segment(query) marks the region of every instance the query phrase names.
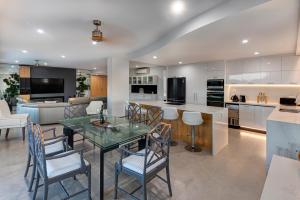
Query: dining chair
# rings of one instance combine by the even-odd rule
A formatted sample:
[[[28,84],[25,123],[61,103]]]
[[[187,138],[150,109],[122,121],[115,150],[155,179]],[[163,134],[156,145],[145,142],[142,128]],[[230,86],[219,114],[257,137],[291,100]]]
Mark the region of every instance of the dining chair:
[[[43,130],[43,134],[46,133],[52,132],[53,136],[50,138],[44,139],[46,145],[45,148],[45,156],[51,156],[64,152],[68,150],[67,141],[67,137],[61,136],[56,136],[56,128],[49,128],[51,129]],[[28,191],[31,191],[35,177],[36,173],[36,160],[34,148],[35,148],[34,141],[34,125],[32,122],[28,122],[27,127],[28,148],[27,164],[26,167],[24,177],[27,177],[29,169],[31,166],[33,167],[30,182]]]
[[[43,195],[45,200],[48,198],[48,193],[49,185],[58,182],[62,187],[67,196],[67,199],[71,198],[88,190],[88,199],[91,199],[91,167],[90,163],[83,158],[83,151],[74,151],[76,150],[68,151],[63,153],[48,157],[45,152],[45,147],[49,145],[45,143],[44,136],[40,126],[36,124],[34,131],[34,138],[35,150],[37,178],[34,191],[33,198],[35,200],[37,192],[39,185],[40,179],[43,179],[44,193]],[[70,195],[64,186],[61,181],[75,176],[81,174],[85,174],[88,178],[88,187],[80,191]]]
[[[142,108],[139,104],[135,103],[130,103],[132,102],[128,103],[127,114],[128,119],[130,122],[137,123],[141,123],[142,121]]]
[[[149,126],[154,127],[159,124],[163,120],[163,116],[164,112],[158,107],[152,106],[147,109],[147,110],[145,123]]]
[[[100,111],[103,105],[103,101],[91,101],[89,105],[86,107],[86,111],[87,115],[94,115],[99,114]]]
[[[170,135],[171,125],[161,122],[147,134],[146,139],[146,145],[145,149],[135,152],[129,150],[125,147],[121,146],[120,149],[121,154],[120,159],[115,165],[115,188],[114,199],[118,199],[118,192],[119,190],[124,192],[131,196],[134,199],[139,199],[133,195],[136,192],[140,189],[142,189],[143,196],[142,200],[147,200],[147,190],[146,184],[156,177],[168,184],[169,194],[172,197],[172,191],[171,186],[169,164],[169,155],[170,139]],[[136,178],[141,185],[131,191],[127,191],[119,186],[119,175],[122,173]],[[164,169],[166,170],[166,179],[157,174]],[[159,137],[156,136],[158,133]],[[130,155],[126,157],[125,155]]]
[[[4,100],[0,100],[0,130],[2,129],[6,129],[6,133],[5,138],[8,139],[9,130],[12,128],[20,128],[22,129],[23,141],[25,140],[25,128],[27,124],[28,116],[28,114],[11,114],[9,107],[6,101]]]
[[[70,104],[72,105],[65,106],[64,111],[64,117],[65,119],[69,119],[79,117],[86,116],[87,114],[86,108],[86,104]],[[81,128],[79,128],[75,130],[72,130],[72,135],[77,134],[83,131]],[[85,137],[83,133],[82,138],[83,139],[74,140],[74,142],[85,141]]]

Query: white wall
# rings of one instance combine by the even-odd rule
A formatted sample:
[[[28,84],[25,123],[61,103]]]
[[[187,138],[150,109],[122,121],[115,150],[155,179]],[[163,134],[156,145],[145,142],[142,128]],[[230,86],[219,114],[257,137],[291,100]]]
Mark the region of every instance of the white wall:
[[[118,58],[114,57],[112,58],[108,58],[107,62],[108,70],[108,110],[109,114],[111,114],[115,116],[124,116],[125,114],[125,102],[129,100],[129,83],[128,79],[129,75],[129,62],[127,59],[123,58]]]
[[[148,75],[156,75],[158,78],[157,91],[158,89],[157,94],[157,96],[159,100],[162,100],[164,95],[163,84],[164,79],[163,81],[164,76],[163,75],[166,70],[166,67],[157,66],[153,67],[150,67],[150,71]],[[138,76],[140,75],[135,73],[136,69],[137,68],[131,68],[130,71],[130,76]]]
[[[275,86],[269,85],[271,86],[266,85],[254,86],[248,85],[250,86],[242,85],[240,86],[230,85],[228,94],[228,98],[234,94],[239,95],[246,95],[246,100],[249,101],[255,101],[256,103],[256,97],[259,93],[260,92],[264,92],[268,98],[268,102],[271,103],[279,103],[280,96],[281,97],[290,97],[288,96],[296,97],[299,93],[300,95],[300,86],[285,86],[281,85],[279,86]]]

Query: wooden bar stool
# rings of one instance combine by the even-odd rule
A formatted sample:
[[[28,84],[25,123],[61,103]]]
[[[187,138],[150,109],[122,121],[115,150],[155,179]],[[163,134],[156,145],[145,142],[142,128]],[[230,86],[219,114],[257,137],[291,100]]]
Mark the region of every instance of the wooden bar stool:
[[[184,111],[183,114],[182,119],[185,124],[191,126],[192,130],[191,131],[192,141],[191,145],[188,145],[184,148],[188,151],[193,152],[201,152],[202,150],[200,146],[195,144],[195,127],[200,125],[203,124],[203,120],[202,116],[200,112],[194,112]]]
[[[179,115],[177,109],[178,108],[172,107],[164,107],[163,109],[162,107],[163,113],[163,119],[168,121],[172,123],[175,121],[176,121],[177,130],[178,132],[178,122],[177,122]],[[177,144],[177,142],[173,140],[173,127],[172,125],[171,132],[171,146],[176,146]]]

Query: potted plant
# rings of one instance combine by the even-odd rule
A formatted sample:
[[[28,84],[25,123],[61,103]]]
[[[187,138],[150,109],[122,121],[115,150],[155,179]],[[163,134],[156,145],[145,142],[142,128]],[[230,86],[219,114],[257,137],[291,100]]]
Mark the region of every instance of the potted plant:
[[[84,96],[84,92],[89,89],[89,85],[86,84],[86,82],[87,78],[84,76],[81,75],[81,73],[77,79],[76,78],[77,83],[77,87],[76,88],[77,92],[77,96],[81,97]]]
[[[19,94],[20,82],[20,76],[16,73],[12,74],[11,73],[9,78],[7,78],[3,79],[3,81],[7,86],[7,87],[4,92],[4,98],[7,102],[11,110],[13,105],[14,106],[15,106],[17,102],[16,98]]]

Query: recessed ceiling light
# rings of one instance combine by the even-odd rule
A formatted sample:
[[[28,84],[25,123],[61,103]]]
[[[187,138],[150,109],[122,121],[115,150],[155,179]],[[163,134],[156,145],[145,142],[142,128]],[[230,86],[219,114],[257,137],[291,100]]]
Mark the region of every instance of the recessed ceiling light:
[[[18,59],[17,61],[16,59],[15,63],[19,63]]]
[[[178,64],[182,64],[184,62],[180,61],[179,60]]]
[[[242,44],[246,44],[250,41],[248,39],[244,39],[243,41],[242,39]]]
[[[153,56],[153,59],[157,59],[158,57],[157,56]]]
[[[49,64],[46,62],[44,62],[44,65],[47,66]]]
[[[40,34],[44,34],[44,30],[42,29],[37,29],[36,32]]]
[[[96,70],[98,68],[95,67],[92,69]]]
[[[254,55],[259,55],[260,53],[261,52],[256,52],[258,51],[254,52]]]
[[[95,41],[92,41],[92,42],[93,45],[97,45],[99,43]]]
[[[65,55],[61,55],[61,58],[66,58],[66,56]]]
[[[185,9],[185,5],[183,1],[179,0],[174,1],[171,5],[171,11],[175,14],[177,15],[182,14]]]
[[[28,53],[28,51],[26,50],[22,50],[22,53]]]

